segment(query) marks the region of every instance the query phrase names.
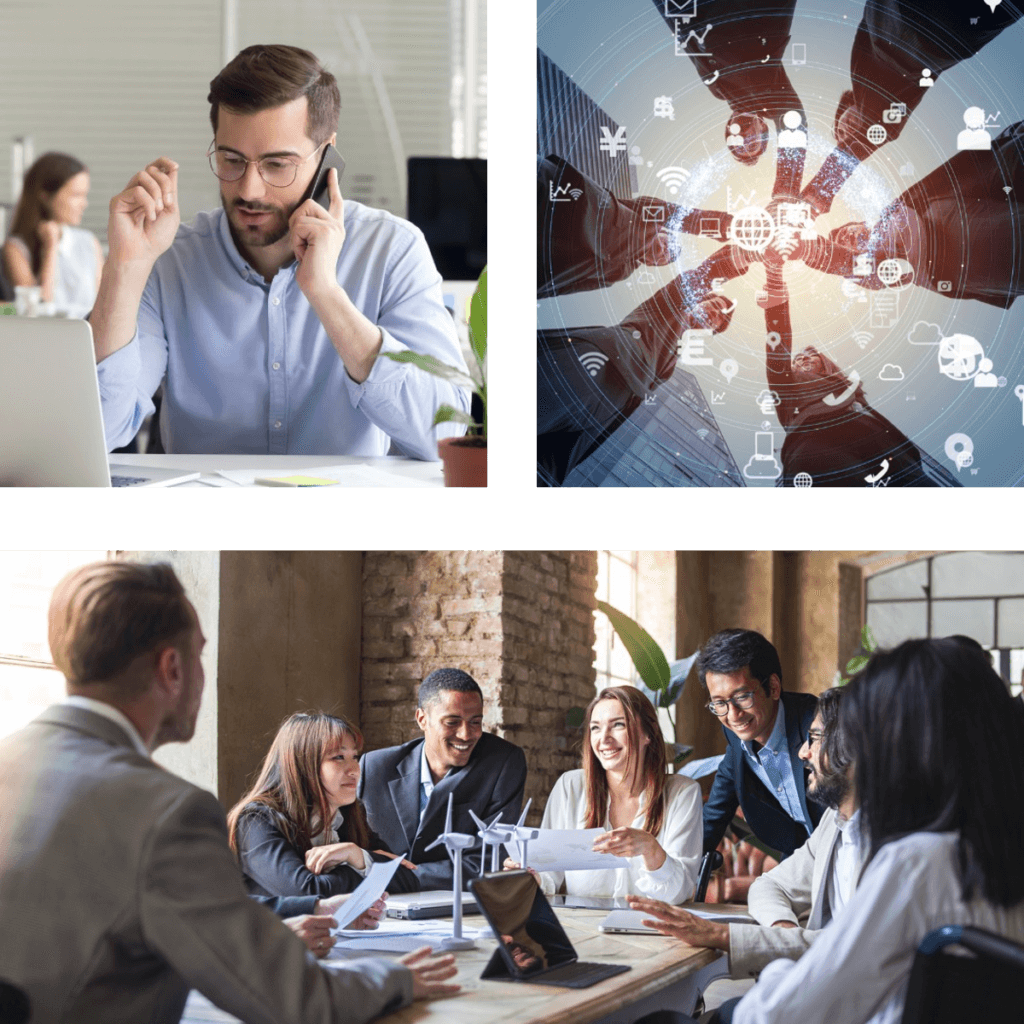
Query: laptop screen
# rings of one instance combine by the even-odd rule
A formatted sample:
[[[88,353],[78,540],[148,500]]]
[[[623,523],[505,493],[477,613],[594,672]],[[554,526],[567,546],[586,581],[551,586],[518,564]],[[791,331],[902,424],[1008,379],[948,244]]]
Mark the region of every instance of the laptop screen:
[[[528,871],[491,873],[473,881],[471,886],[479,906],[494,931],[504,960],[513,977],[522,978],[577,960],[577,954],[546,898]]]

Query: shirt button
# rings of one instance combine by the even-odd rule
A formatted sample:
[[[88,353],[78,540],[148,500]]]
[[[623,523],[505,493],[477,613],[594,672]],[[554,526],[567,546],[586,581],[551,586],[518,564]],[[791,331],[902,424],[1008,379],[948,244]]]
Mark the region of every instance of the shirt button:
[[[274,362],[271,367],[275,370],[279,370],[280,368],[280,363],[278,362]]]
[[[272,299],[272,303],[275,307],[276,306],[280,305],[280,298],[276,297]]]
[[[276,420],[274,424],[274,425],[276,429],[280,429],[282,425],[282,421],[278,420]]]

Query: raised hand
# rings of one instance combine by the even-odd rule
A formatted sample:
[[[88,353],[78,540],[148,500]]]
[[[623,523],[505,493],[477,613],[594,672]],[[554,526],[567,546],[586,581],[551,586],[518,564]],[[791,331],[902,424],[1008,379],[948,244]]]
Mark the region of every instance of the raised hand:
[[[454,957],[450,954],[433,958],[431,948],[427,945],[401,958],[400,963],[409,968],[413,975],[413,1000],[437,998],[455,994],[461,989],[457,983],[445,983],[458,972],[454,964]]]
[[[651,916],[642,922],[656,929],[666,935],[675,937],[692,946],[729,950],[729,930],[727,924],[711,921],[697,916],[679,907],[649,898],[630,895],[628,901],[631,908]]]
[[[165,157],[160,157],[131,178],[126,189],[111,199],[108,226],[109,258],[113,264],[141,264],[151,268],[156,259],[171,246],[180,224],[180,213],[177,194],[177,180],[178,164]]]

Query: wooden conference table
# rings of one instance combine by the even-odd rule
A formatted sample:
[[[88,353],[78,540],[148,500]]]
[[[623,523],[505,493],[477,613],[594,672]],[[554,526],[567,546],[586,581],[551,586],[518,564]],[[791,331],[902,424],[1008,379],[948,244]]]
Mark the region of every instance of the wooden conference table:
[[[385,1024],[599,1024],[625,1024],[660,1008],[691,1012],[698,995],[713,979],[725,975],[726,956],[716,951],[686,947],[676,940],[658,935],[604,934],[597,929],[607,910],[555,909],[581,960],[628,964],[632,969],[584,990],[479,979],[497,943],[491,937],[478,939],[476,949],[455,953],[461,994],[451,998],[413,1003],[404,1009],[380,1019]],[[194,991],[185,1009],[182,1024],[200,1024],[204,1022],[234,1022],[238,1019],[218,1009]],[[467,916],[466,927],[486,926],[482,916]],[[710,909],[744,914],[747,908],[712,905]]]

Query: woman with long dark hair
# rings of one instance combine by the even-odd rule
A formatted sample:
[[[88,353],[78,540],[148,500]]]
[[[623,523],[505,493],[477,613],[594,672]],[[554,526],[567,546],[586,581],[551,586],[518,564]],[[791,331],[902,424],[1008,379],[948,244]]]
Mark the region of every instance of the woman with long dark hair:
[[[90,188],[89,174],[85,165],[73,156],[52,152],[39,157],[25,175],[22,192],[14,213],[7,240],[2,249],[3,271],[11,286],[40,286],[43,301],[53,303],[57,311],[75,317],[83,317],[91,311],[96,296],[103,265],[103,256],[99,241],[93,233],[80,227]]]
[[[369,828],[362,803],[356,797],[363,737],[356,727],[342,718],[317,712],[294,713],[282,723],[254,783],[228,814],[229,842],[238,857],[249,893],[262,896],[333,895],[354,891],[378,854],[383,859],[393,854]],[[402,865],[388,886],[391,892],[418,891],[420,887],[414,871]]]
[[[628,685],[604,689],[586,708],[581,768],[564,774],[556,782],[545,809],[542,827],[557,829],[606,829],[594,842],[593,850],[626,858],[621,868],[540,873],[540,883],[546,892],[556,892],[564,883],[567,894],[615,897],[637,892],[673,903],[692,897],[702,851],[702,804],[699,784],[682,775],[666,775],[665,746],[655,708],[639,689]]]

